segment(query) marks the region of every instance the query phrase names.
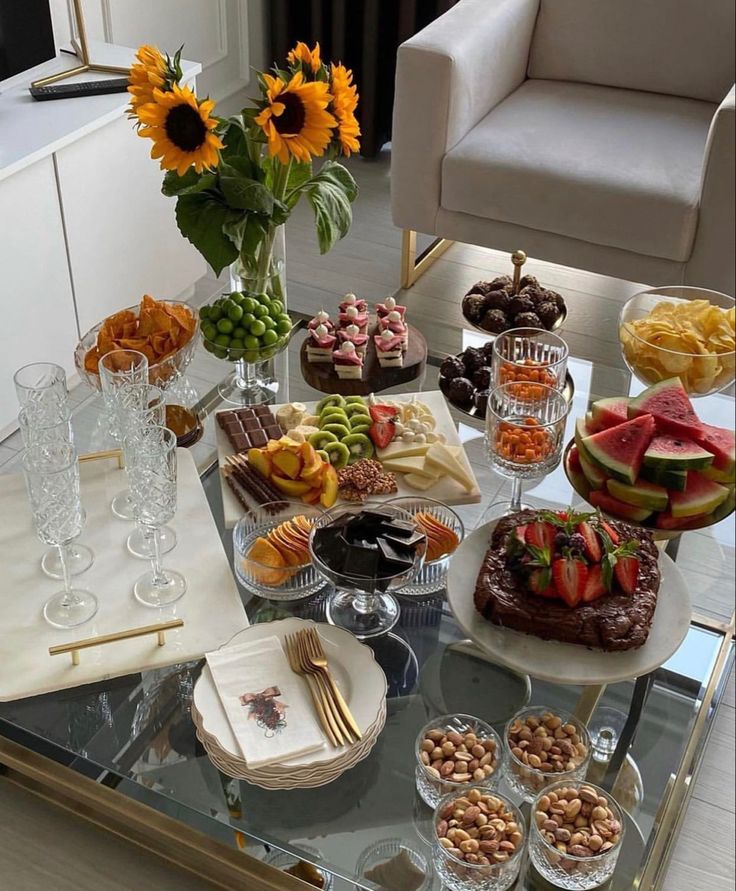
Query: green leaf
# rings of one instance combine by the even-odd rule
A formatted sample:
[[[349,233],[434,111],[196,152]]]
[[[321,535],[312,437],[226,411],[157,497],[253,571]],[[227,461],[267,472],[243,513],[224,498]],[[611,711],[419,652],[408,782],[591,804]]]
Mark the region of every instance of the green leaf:
[[[320,253],[324,254],[341,238],[348,234],[352,221],[351,203],[357,195],[358,191],[357,185],[348,171],[341,165],[328,160],[316,175],[306,182],[302,187],[314,212]]]
[[[199,251],[217,275],[238,257],[238,250],[225,232],[225,226],[241,218],[242,214],[227,207],[211,195],[201,192],[179,196],[176,207],[176,220],[180,231]]]
[[[286,192],[285,203],[289,210],[293,209],[299,199],[303,187],[312,178],[312,170],[311,163],[307,162],[297,162],[293,161],[290,170],[286,188]]]
[[[254,165],[246,158],[233,158],[225,163],[221,163],[219,170],[219,177],[220,187],[227,204],[232,208],[251,211],[269,216],[274,212],[274,197],[271,191],[254,177]]]
[[[236,247],[239,254],[249,255],[255,253],[262,240],[269,228],[268,223],[256,214],[242,214],[239,219],[228,222],[223,226],[223,231]]]
[[[168,197],[172,197],[195,193],[215,187],[217,179],[216,173],[210,172],[197,173],[192,166],[183,176],[179,176],[175,170],[168,170],[165,175],[162,186],[162,193]]]

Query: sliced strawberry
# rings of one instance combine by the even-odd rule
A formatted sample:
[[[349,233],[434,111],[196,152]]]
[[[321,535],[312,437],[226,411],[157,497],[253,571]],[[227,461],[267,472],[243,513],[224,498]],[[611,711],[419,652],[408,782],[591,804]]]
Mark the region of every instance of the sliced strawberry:
[[[371,419],[376,422],[389,421],[395,421],[397,416],[397,412],[394,406],[382,404],[375,404],[368,407]]]
[[[618,533],[611,527],[609,523],[604,520],[601,520],[601,526],[605,531],[611,539],[614,545],[618,545],[620,540]]]
[[[387,420],[385,421],[375,421],[369,429],[369,435],[375,446],[380,449],[386,448],[394,439],[396,431],[396,425],[393,420]]]
[[[541,548],[548,548],[551,554],[554,548],[556,530],[553,524],[543,521],[538,521],[530,524],[526,527],[525,538],[526,543]]]
[[[523,544],[525,543],[525,536],[527,527],[526,523],[518,526],[514,530],[514,535],[519,542]]]
[[[558,595],[554,585],[551,581],[551,575],[549,569],[537,569],[532,572],[529,577],[528,584],[531,591],[538,596],[546,598],[555,599]]]
[[[606,589],[602,575],[602,567],[599,563],[588,566],[588,577],[583,591],[581,600],[586,603],[591,602],[601,597],[606,593]]]
[[[623,556],[617,558],[614,568],[614,573],[617,581],[622,590],[628,595],[633,595],[636,589],[640,562],[638,558],[631,556]]]
[[[580,602],[587,583],[588,573],[588,566],[581,560],[568,557],[554,560],[552,567],[552,572],[554,583],[559,595],[570,607],[574,607]]]
[[[591,525],[586,521],[577,524],[577,532],[581,534],[585,541],[584,554],[594,564],[600,563],[603,553],[601,543],[597,534]]]
[[[579,454],[577,447],[573,446],[570,450],[568,456],[568,461],[570,468],[574,470],[581,471],[582,467]]]
[[[559,519],[563,522],[567,522],[569,516],[568,512],[564,511],[557,511],[556,514]]]

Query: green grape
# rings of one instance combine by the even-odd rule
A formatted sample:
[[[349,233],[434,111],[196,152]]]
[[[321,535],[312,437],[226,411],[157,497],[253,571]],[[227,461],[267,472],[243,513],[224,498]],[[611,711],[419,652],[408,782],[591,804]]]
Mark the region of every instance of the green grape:
[[[259,302],[252,297],[245,297],[241,304],[242,307],[245,313],[252,313],[255,308]]]
[[[235,304],[235,305],[228,309],[228,319],[234,322],[239,322],[242,318],[244,314],[243,308],[239,305]]]
[[[258,350],[260,347],[260,342],[257,336],[251,335],[247,335],[244,339],[244,345],[246,349],[251,350]]]
[[[208,341],[214,341],[218,333],[216,325],[210,321],[206,321],[202,326],[202,331],[204,338]]]
[[[246,351],[243,357],[246,362],[251,363],[255,363],[260,361],[260,354],[258,350],[252,350],[250,351]]]
[[[242,325],[239,325],[234,328],[232,335],[233,339],[241,339],[241,340],[245,337],[248,332]]]
[[[275,330],[277,324],[271,316],[266,316],[261,319],[267,330]]]
[[[271,303],[271,314],[274,318],[278,318],[278,316],[284,312],[284,307],[282,302],[278,300],[273,300]]]
[[[258,337],[262,336],[266,330],[266,326],[262,320],[258,319],[250,325],[250,331],[251,335]]]
[[[259,319],[269,315],[269,311],[267,307],[262,305],[260,305],[255,308],[254,313],[253,313],[257,319]]]
[[[264,333],[262,337],[263,343],[268,346],[272,345],[278,342],[279,337],[276,331],[271,329],[267,329]]]
[[[230,300],[231,300],[240,306],[242,306],[243,301],[246,299],[244,294],[240,292],[233,292],[230,296]]]
[[[200,308],[199,311],[199,316],[201,320],[207,320],[209,316],[210,311],[211,307],[207,305]]]
[[[226,318],[221,318],[217,323],[217,331],[221,334],[231,335],[234,329],[233,322]]]
[[[248,329],[252,323],[256,320],[256,316],[251,312],[245,312],[240,322],[243,328]]]
[[[224,333],[220,333],[215,339],[215,343],[217,346],[226,348],[229,347],[231,340],[230,336]]]
[[[224,360],[229,358],[229,354],[228,349],[224,349],[215,347],[212,350],[213,354],[218,358]]]
[[[215,323],[222,318],[223,313],[221,307],[216,303],[210,307],[209,316],[209,320]]]
[[[270,296],[266,293],[260,293],[255,296],[259,303],[266,306],[270,304]]]
[[[290,320],[281,318],[277,323],[277,329],[278,334],[283,336],[288,334],[292,328],[292,324]]]

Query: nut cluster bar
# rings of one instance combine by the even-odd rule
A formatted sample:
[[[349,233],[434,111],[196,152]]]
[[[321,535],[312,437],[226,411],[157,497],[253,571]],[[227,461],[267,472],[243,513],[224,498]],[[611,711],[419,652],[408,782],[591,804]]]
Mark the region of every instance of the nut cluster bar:
[[[266,446],[269,439],[279,439],[282,435],[282,430],[269,407],[264,405],[258,405],[251,407],[222,411],[217,414],[217,420],[221,428],[226,434],[235,452],[243,452],[253,447],[260,448]]]

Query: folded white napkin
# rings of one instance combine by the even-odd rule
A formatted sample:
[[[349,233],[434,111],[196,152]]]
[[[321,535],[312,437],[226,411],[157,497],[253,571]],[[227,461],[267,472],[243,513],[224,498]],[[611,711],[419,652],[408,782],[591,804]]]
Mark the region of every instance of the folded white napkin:
[[[325,738],[318,722],[305,680],[292,672],[278,637],[274,637],[226,648],[205,655],[219,696],[237,741],[249,768],[255,769],[321,749],[325,744]]]

